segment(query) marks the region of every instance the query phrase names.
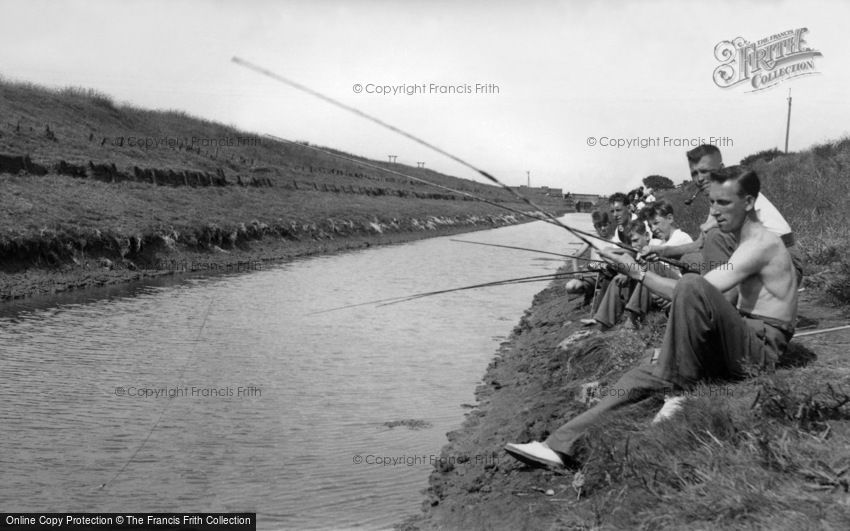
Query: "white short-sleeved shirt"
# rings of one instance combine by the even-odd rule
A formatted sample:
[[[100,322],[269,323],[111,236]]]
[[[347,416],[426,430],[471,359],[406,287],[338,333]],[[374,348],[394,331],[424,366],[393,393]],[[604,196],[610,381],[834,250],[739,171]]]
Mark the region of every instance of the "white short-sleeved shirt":
[[[778,210],[766,197],[759,193],[755,201],[754,207],[759,221],[764,225],[766,229],[780,236],[793,232],[790,226]]]
[[[666,246],[674,246],[681,245],[693,242],[693,239],[686,233],[680,229],[676,228],[673,232],[670,237],[666,242],[663,242],[659,245]]]
[[[781,237],[785,235],[793,232],[790,226],[778,210],[766,197],[759,193],[755,200],[754,207],[758,220],[763,224],[766,229]],[[714,217],[709,214],[707,221],[710,227],[717,226],[716,221]]]

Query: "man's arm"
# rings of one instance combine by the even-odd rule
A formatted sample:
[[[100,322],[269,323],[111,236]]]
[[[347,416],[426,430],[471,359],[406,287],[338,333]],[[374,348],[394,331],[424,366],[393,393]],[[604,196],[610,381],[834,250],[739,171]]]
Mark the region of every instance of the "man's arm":
[[[573,256],[582,257],[590,248],[590,244],[586,242],[581,244],[583,245],[573,254]],[[575,257],[572,260],[573,271],[578,271],[579,269],[578,262]]]
[[[701,250],[704,242],[704,233],[701,232],[697,239],[693,242],[673,246],[653,245],[647,246],[644,252],[640,253],[644,256],[649,256],[652,252],[659,256],[664,257],[679,258],[686,254],[698,252]]]
[[[774,243],[763,238],[755,240],[749,240],[741,242],[738,247],[729,258],[728,262],[706,273],[705,279],[720,291],[725,292],[740,285],[746,278],[759,274],[772,258],[776,251],[773,247]]]
[[[717,226],[717,222],[715,218],[709,214],[705,222],[700,225],[700,232],[695,242],[673,246],[649,246],[646,252],[642,252],[642,256],[647,256],[654,252],[658,256],[664,257],[679,258],[687,254],[699,252],[703,248],[705,233],[710,229]]]
[[[619,272],[635,280],[640,280],[643,275],[643,285],[656,294],[667,299],[672,299],[672,294],[676,284],[677,279],[667,278],[649,271],[646,272],[645,276],[640,266],[630,254],[623,252],[619,253],[609,248],[599,253],[614,264]]]

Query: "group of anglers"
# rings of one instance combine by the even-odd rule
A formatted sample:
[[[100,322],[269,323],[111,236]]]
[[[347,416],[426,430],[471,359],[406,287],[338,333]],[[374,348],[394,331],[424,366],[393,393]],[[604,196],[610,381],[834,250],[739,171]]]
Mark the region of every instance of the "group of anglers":
[[[682,408],[683,394],[702,381],[744,379],[754,369],[770,373],[794,334],[797,321],[798,291],[802,277],[802,265],[790,226],[776,208],[760,192],[760,179],[753,170],[744,166],[724,167],[719,149],[712,145],[702,145],[686,153],[691,177],[698,190],[709,195],[710,212],[695,241],[675,226],[672,206],[664,201],[653,202],[634,219],[627,195],[617,193],[609,198],[615,225],[612,229],[607,213],[595,212],[592,220],[601,239],[608,240],[612,246],[594,245],[590,256],[606,264],[597,274],[569,281],[566,288],[573,293],[584,293],[594,312],[594,323],[604,330],[615,324],[624,313],[628,324],[635,325],[654,303],[666,309],[669,315],[660,352],[628,371],[598,403],[552,432],[546,440],[506,444],[505,451],[527,464],[561,467],[575,466],[579,444],[590,428],[605,418],[608,412],[660,392],[668,395],[656,421],[675,415]],[[679,259],[686,271],[668,266],[669,258]]]

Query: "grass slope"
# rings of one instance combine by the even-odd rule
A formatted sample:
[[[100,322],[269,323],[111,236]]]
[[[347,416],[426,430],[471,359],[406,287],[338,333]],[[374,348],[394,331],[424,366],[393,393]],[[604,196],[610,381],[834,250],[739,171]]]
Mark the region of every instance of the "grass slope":
[[[603,334],[597,332],[562,348],[560,342],[582,329],[579,319],[589,316],[578,301],[567,302],[562,283],[555,283],[538,295],[490,366],[476,394],[479,402],[458,431],[450,433],[443,455],[457,464],[437,467],[431,475],[424,515],[400,526],[411,529],[850,529],[850,367],[846,355],[849,331],[794,339],[775,373],[736,383],[718,382],[697,388],[678,417],[654,426],[650,421],[663,402],[657,397],[618,411],[589,434],[581,455],[582,467],[576,471],[534,470],[504,454],[504,443],[539,440],[588,407],[581,386],[593,382],[608,386],[660,344],[666,319],[656,313],[639,332],[617,328]],[[762,179],[764,193],[787,218],[808,261],[799,314],[819,320],[819,329],[846,324],[850,299],[846,210],[839,202],[849,196],[850,141],[844,139],[803,152],[750,161]],[[678,222],[693,235],[708,211],[705,197],[690,209],[682,203],[692,190],[666,192],[675,209]]]
[[[84,264],[100,257],[110,258],[109,267],[143,267],[180,247],[195,252],[245,249],[249,242],[271,237],[284,244],[309,241],[319,242],[386,233],[440,232],[443,226],[476,228],[506,222],[504,209],[422,184],[411,179],[307,149],[304,145],[276,141],[181,113],[144,110],[114,104],[110,98],[90,90],[75,88],[53,90],[28,84],[0,81],[0,154],[11,156],[29,155],[34,162],[52,170],[46,176],[1,174],[0,182],[0,272],[16,274],[34,266],[42,268]],[[114,164],[118,171],[133,176],[133,167],[224,174],[230,183],[254,177],[270,180],[272,187],[235,186],[165,186],[131,180],[112,183],[55,174],[60,161],[81,165]],[[530,209],[503,189],[400,164],[367,161],[375,165],[473,194],[522,211]],[[544,208],[561,213],[568,209],[562,198],[534,197]]]

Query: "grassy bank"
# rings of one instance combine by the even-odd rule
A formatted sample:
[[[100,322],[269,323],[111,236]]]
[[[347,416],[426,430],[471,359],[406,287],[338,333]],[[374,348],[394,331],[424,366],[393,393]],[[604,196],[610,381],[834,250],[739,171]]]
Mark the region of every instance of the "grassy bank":
[[[0,261],[0,300],[164,274],[157,265],[170,260],[227,263],[249,260],[266,261],[498,226],[523,220],[497,206],[469,199],[461,193],[439,190],[398,174],[422,179],[525,212],[528,207],[500,188],[441,174],[426,169],[363,159],[341,160],[329,149],[319,152],[307,148],[305,142],[295,144],[273,140],[177,112],[152,111],[117,105],[106,95],[78,88],[54,90],[22,83],[0,82]],[[570,208],[562,199],[541,195],[534,199],[551,212],[563,213]]]
[[[578,319],[588,317],[588,308],[567,299],[562,283],[555,283],[537,295],[533,303],[495,357],[476,392],[478,403],[459,430],[450,433],[442,455],[455,465],[439,467],[432,472],[422,515],[400,526],[406,529],[841,529],[850,528],[850,365],[845,357],[849,331],[794,339],[775,374],[741,382],[700,386],[692,395],[681,414],[657,426],[649,423],[663,402],[657,397],[620,410],[591,432],[578,457],[583,464],[578,471],[530,469],[503,452],[504,443],[540,440],[593,403],[584,386],[608,387],[660,344],[666,319],[655,314],[638,332],[617,327],[606,333],[585,330]],[[764,192],[788,219],[809,262],[799,314],[818,320],[820,329],[847,324],[847,217],[837,201],[846,195],[850,142],[841,141],[800,153],[753,163],[764,183]],[[690,210],[682,204],[689,191],[667,192],[681,225],[692,234],[707,215],[705,197]]]

